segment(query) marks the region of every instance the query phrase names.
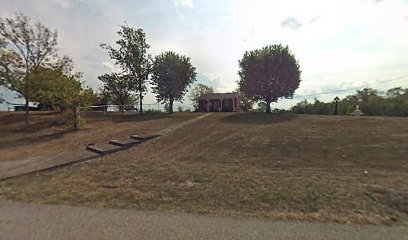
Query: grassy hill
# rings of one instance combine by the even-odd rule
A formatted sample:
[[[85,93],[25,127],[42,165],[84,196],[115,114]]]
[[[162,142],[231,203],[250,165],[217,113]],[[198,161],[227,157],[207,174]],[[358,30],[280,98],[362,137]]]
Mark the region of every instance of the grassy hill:
[[[27,129],[24,124],[24,112],[0,112],[0,168],[2,160],[18,160],[47,153],[52,153],[67,150],[83,149],[88,144],[93,143],[108,142],[109,140],[127,138],[133,134],[138,134],[143,135],[152,133],[166,127],[189,119],[194,117],[194,115],[185,113],[177,113],[173,115],[155,113],[143,115],[133,112],[121,113],[109,112],[105,114],[101,112],[87,112],[86,117],[86,124],[81,131],[73,131],[72,128],[69,114],[64,114],[52,112],[31,112],[31,124]]]
[[[0,182],[0,194],[8,198],[31,202],[56,203],[102,207],[127,208],[172,211],[178,211],[227,216],[251,216],[265,218],[384,224],[408,224],[408,118],[368,117],[357,119],[351,117],[280,114],[230,113],[217,113],[198,122],[135,148],[98,159],[50,171],[46,171]]]

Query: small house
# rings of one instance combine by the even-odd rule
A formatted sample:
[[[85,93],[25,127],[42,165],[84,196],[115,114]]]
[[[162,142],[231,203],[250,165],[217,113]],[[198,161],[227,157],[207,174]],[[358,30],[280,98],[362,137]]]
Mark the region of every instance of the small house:
[[[239,93],[211,93],[209,94],[205,94],[201,95],[198,99],[198,110],[201,112],[230,112],[239,111],[240,107]]]

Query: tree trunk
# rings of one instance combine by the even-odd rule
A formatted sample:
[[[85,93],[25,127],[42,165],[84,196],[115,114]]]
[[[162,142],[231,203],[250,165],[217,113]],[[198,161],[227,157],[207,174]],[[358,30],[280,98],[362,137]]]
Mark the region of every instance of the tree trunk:
[[[28,126],[29,124],[29,99],[27,98],[25,98],[25,125]]]
[[[173,113],[173,106],[174,98],[172,97],[170,97],[169,104],[169,109],[168,110],[170,114]]]
[[[270,107],[271,102],[272,101],[268,100],[266,102],[266,113],[271,113],[271,105]]]
[[[139,102],[140,108],[139,110],[140,114],[143,114],[142,102],[143,98],[142,86],[140,84],[139,86]]]
[[[75,105],[74,108],[74,130],[79,130],[79,107]]]
[[[29,84],[29,70],[28,59],[28,55],[27,58],[25,60],[25,64],[26,68],[25,75],[24,89],[25,103],[25,125],[27,128],[30,122],[29,117],[29,100],[27,96],[28,96],[28,91],[29,87],[28,82]]]
[[[125,102],[124,101],[120,101],[119,111],[122,113],[124,113],[124,104]]]

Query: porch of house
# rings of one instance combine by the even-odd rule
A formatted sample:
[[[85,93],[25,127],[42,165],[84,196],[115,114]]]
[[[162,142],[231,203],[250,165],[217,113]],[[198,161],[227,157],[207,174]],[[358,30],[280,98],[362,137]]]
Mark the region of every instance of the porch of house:
[[[213,94],[206,94],[200,97],[199,100],[199,109],[197,109],[201,112],[230,112],[239,111],[239,98],[238,94],[234,93],[228,93],[222,94],[217,93]]]

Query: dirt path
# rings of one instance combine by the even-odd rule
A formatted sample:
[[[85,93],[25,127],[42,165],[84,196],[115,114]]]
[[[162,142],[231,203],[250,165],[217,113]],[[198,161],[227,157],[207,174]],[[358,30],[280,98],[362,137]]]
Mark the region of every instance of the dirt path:
[[[370,226],[291,222],[273,221],[263,221],[255,219],[246,219],[211,217],[188,214],[176,214],[129,210],[99,209],[82,207],[24,204],[0,199],[0,239],[39,239],[43,240],[52,239],[96,239],[100,240],[107,239],[368,239],[372,240],[379,239],[408,239],[408,229],[403,227]]]
[[[189,120],[185,121],[173,126],[171,126],[167,128],[161,130],[155,133],[155,134],[160,135],[164,135],[168,133],[172,132],[183,127],[191,124],[200,120],[213,114],[214,113],[207,113],[205,114],[200,116]]]

